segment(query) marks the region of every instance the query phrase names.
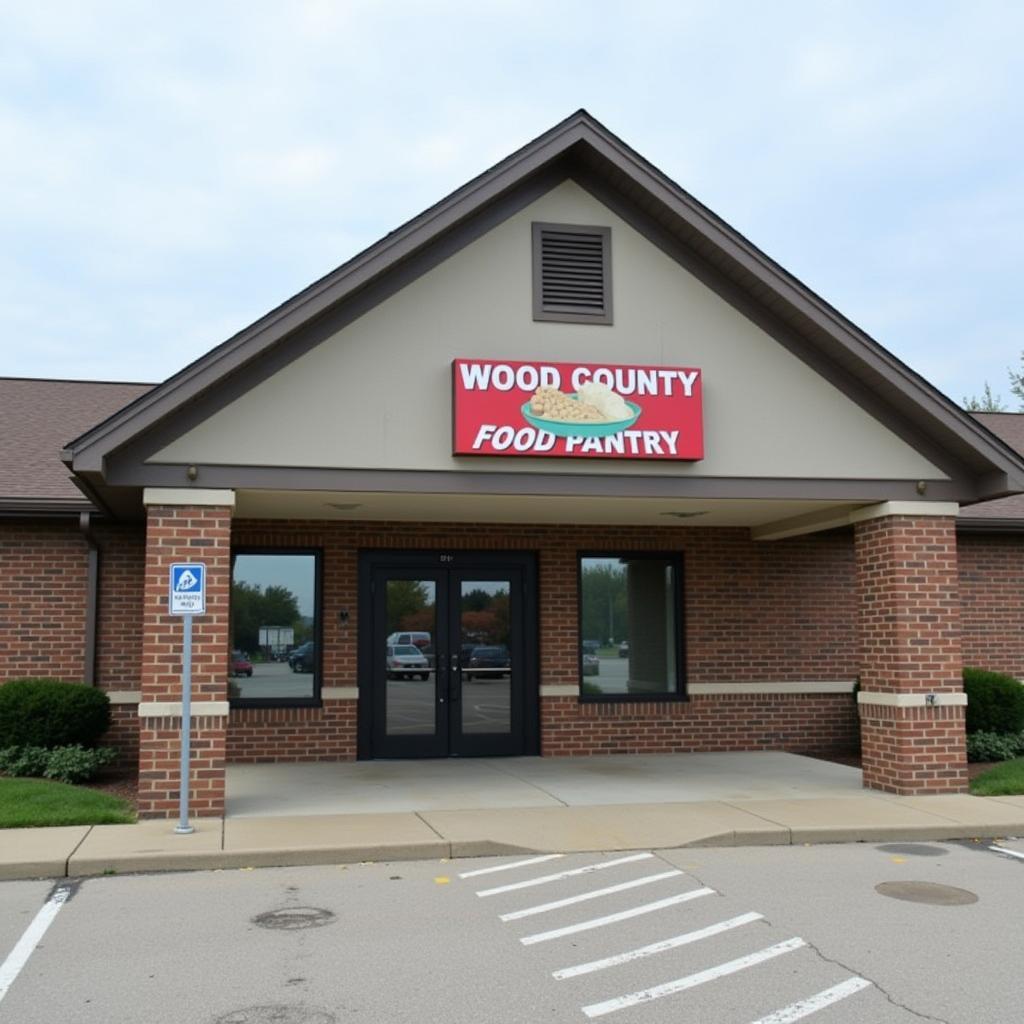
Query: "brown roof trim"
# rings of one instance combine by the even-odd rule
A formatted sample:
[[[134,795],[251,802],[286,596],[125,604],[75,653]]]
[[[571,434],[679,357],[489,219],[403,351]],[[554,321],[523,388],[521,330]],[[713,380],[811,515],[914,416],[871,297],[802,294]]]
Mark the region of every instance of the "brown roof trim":
[[[828,356],[856,375],[884,401],[899,408],[920,431],[972,471],[979,484],[967,500],[1024,490],[1024,460],[918,375],[581,109],[579,111],[272,311],[71,444],[61,456],[78,472],[104,473],[106,456],[144,433],[300,327],[305,326],[428,246],[525,182],[566,158],[591,168],[622,192],[632,191],[661,213],[676,235],[714,251],[715,265],[742,286],[759,288],[797,330],[806,331]]]
[[[83,496],[79,499],[4,497],[0,498],[0,518],[19,518],[25,516],[42,518],[57,517],[66,517],[77,518],[83,512],[95,511],[95,505]]]
[[[1024,534],[1024,519],[1000,518],[971,518],[962,516],[957,520],[956,527],[958,533],[983,534]]]
[[[50,377],[7,375],[0,374],[0,381],[16,381],[35,382],[48,384],[53,383],[62,383],[96,385],[109,385],[119,387],[123,386],[152,388],[157,386],[158,382],[120,381],[106,379],[86,378],[72,378]]]

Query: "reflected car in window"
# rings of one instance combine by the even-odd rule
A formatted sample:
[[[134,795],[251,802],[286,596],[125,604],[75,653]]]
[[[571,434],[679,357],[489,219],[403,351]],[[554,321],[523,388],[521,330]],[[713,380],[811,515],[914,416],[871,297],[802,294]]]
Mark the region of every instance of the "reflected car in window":
[[[389,679],[411,678],[429,679],[429,663],[427,657],[413,644],[406,645],[387,645],[386,650],[386,657],[387,675]]]
[[[398,632],[390,634],[386,639],[387,645],[412,645],[422,650],[432,644],[431,633],[425,631],[408,631],[404,632]]]
[[[505,676],[510,669],[511,661],[509,651],[505,645],[499,646],[478,646],[473,649],[463,674],[466,679],[479,677],[486,678],[499,678]]]
[[[232,650],[230,657],[230,674],[233,676],[243,676],[252,677],[253,673],[253,667],[251,662],[245,653],[239,650]]]
[[[308,641],[293,650],[288,658],[288,662],[293,672],[300,673],[314,672],[315,649],[313,641]]]

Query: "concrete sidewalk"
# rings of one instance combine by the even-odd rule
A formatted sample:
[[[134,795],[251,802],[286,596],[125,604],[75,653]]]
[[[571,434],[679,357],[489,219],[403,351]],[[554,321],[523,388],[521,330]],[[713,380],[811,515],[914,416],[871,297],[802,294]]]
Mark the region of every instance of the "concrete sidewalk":
[[[716,846],[993,838],[1024,834],[1024,796],[983,798],[966,795],[901,797],[876,794],[796,799],[725,800],[568,806],[546,806],[212,819],[197,820],[195,834],[184,836],[173,833],[174,822],[162,820],[119,825],[0,830],[0,879],[73,876],[113,873],[446,858],[530,852],[566,852]]]

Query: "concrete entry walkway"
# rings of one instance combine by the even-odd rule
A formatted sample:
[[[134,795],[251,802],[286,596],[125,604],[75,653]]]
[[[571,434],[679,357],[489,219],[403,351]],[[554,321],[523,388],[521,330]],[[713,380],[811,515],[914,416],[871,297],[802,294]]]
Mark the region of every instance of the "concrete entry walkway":
[[[650,755],[620,755],[579,758],[498,758],[247,765],[228,766],[226,816],[230,818],[431,811],[496,810],[507,808],[571,807],[756,800],[788,800],[864,796],[859,769],[806,757],[777,752]]]

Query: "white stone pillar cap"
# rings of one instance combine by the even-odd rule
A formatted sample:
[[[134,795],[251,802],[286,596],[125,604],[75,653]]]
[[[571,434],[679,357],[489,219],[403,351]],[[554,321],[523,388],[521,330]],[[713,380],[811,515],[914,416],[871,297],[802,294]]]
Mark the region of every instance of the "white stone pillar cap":
[[[148,506],[156,505],[173,506],[220,506],[234,509],[236,502],[234,489],[184,488],[156,488],[146,487],[143,492],[143,505]]]

